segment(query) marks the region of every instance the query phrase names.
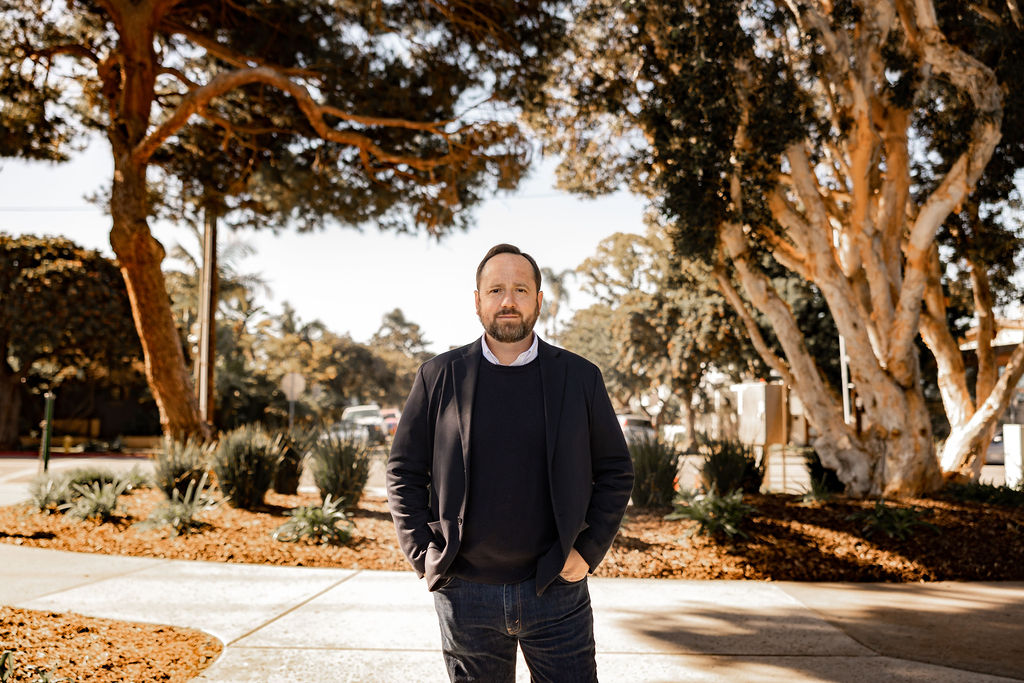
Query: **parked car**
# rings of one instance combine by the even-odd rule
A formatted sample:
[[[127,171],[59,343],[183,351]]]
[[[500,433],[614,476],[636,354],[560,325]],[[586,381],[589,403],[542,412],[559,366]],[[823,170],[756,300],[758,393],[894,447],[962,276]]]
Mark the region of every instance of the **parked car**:
[[[987,450],[985,464],[1003,465],[1005,462],[1003,436],[1001,428],[995,435]]]
[[[657,433],[649,417],[633,414],[621,414],[616,416],[627,442],[649,439],[656,439]]]
[[[341,423],[352,423],[366,428],[368,433],[368,439],[371,444],[377,444],[384,443],[383,417],[379,406],[375,404],[368,404],[347,407],[342,411]]]
[[[397,409],[384,409],[382,412],[382,418],[384,431],[386,436],[390,437],[394,436],[399,421],[401,417],[401,411]]]
[[[370,431],[366,425],[359,424],[350,420],[342,420],[330,426],[328,429],[332,436],[349,441],[355,441],[364,443],[372,443]]]

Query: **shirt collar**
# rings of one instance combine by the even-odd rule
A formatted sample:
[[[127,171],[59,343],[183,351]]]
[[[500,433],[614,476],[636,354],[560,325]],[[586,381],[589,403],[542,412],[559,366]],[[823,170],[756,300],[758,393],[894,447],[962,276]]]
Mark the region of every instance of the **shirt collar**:
[[[512,367],[521,366],[531,362],[538,357],[539,343],[538,345],[539,338],[537,334],[533,332],[533,341],[530,347],[522,353],[510,364],[506,367]],[[494,365],[502,365],[498,359],[491,350],[486,342],[486,333],[481,339],[482,347],[482,351],[484,358]]]

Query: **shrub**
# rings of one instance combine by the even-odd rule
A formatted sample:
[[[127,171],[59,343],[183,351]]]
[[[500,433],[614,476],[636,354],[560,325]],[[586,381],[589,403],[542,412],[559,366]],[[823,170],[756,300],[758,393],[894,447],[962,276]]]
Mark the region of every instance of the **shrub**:
[[[155,508],[145,520],[137,524],[141,529],[165,526],[170,527],[173,536],[200,529],[206,524],[198,518],[205,512],[218,504],[208,493],[206,486],[208,474],[204,472],[198,481],[190,481],[184,493],[180,494],[176,488],[172,489],[170,498]]]
[[[307,539],[319,542],[338,544],[345,544],[351,537],[354,526],[341,508],[342,500],[332,500],[329,493],[321,506],[302,506],[286,513],[292,518],[274,531],[273,538],[280,541],[291,542]]]
[[[346,509],[354,508],[361,497],[368,478],[370,461],[369,448],[365,440],[349,438],[327,430],[311,445],[310,463],[315,483],[319,490],[322,499],[326,501],[328,496],[338,501]]]
[[[276,464],[273,488],[278,493],[291,495],[296,493],[302,473],[305,457],[316,437],[316,433],[310,430],[296,429],[282,435],[282,448]]]
[[[872,509],[860,511],[849,515],[846,519],[863,522],[862,531],[869,538],[880,532],[891,538],[905,540],[918,528],[927,528],[936,533],[942,533],[940,528],[922,519],[923,515],[920,509],[912,507],[889,506],[882,500],[878,500]]]
[[[205,479],[207,475],[209,448],[200,441],[192,438],[182,441],[165,438],[161,450],[157,455],[154,462],[154,482],[169,500],[176,493],[181,496],[194,484]]]
[[[632,497],[634,505],[642,507],[671,505],[675,492],[680,456],[674,448],[652,437],[642,437],[629,441],[629,448],[634,470],[634,482]]]
[[[139,465],[135,465],[126,473],[120,476],[120,480],[124,481],[128,483],[128,489],[131,490],[138,488],[148,488],[152,487],[153,483],[152,475],[148,473]]]
[[[247,425],[224,434],[214,452],[213,467],[221,492],[231,506],[243,509],[252,509],[261,506],[273,480],[275,466],[280,452],[280,439],[271,437],[259,426]]]
[[[804,453],[804,456],[812,486],[816,481],[825,494],[840,493],[845,492],[845,486],[839,478],[835,470],[827,467],[822,463],[818,454],[813,448],[807,448]]]
[[[44,513],[51,514],[60,511],[61,507],[75,499],[75,494],[72,490],[66,476],[57,474],[45,473],[37,476],[30,482],[29,487],[30,502],[33,507]]]
[[[95,483],[102,484],[112,484],[124,480],[108,468],[96,467],[80,467],[69,471],[63,475],[70,486],[80,485],[85,486],[89,486]]]
[[[689,519],[698,522],[698,527],[688,530],[689,535],[695,532],[709,536],[734,536],[747,537],[741,529],[742,523],[749,514],[756,510],[742,501],[742,491],[738,489],[724,495],[720,495],[713,491],[703,494],[684,493],[680,495],[673,513],[666,516],[667,520]]]
[[[1005,485],[999,486],[973,482],[965,484],[955,483],[948,483],[939,494],[943,497],[950,498],[954,500],[974,502],[1012,507],[1024,507],[1024,483],[1021,487],[1013,488]]]
[[[120,495],[128,489],[129,484],[125,481],[103,482],[95,481],[88,485],[76,484],[70,484],[71,489],[78,494],[74,500],[64,503],[60,507],[67,515],[80,519],[95,519],[101,522],[109,521],[116,516]]]
[[[735,490],[750,493],[757,493],[762,485],[764,476],[764,466],[763,459],[758,459],[752,447],[743,444],[736,440],[715,440],[703,438],[699,440],[698,453],[704,457],[704,461],[700,468],[702,484],[707,493],[715,492],[720,498]]]
[[[803,493],[801,500],[804,503],[823,503],[828,501],[832,498],[833,494],[823,475],[822,479],[811,479],[810,488]]]

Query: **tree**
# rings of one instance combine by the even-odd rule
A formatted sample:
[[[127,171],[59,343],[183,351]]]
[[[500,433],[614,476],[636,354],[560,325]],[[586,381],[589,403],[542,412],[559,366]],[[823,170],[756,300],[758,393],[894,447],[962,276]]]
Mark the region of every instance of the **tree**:
[[[0,449],[16,446],[24,386],[33,378],[44,389],[56,389],[67,377],[116,382],[141,370],[141,349],[131,322],[131,312],[123,281],[115,264],[95,251],[83,249],[69,240],[28,236],[13,237],[0,233],[0,346],[5,356],[0,363]]]
[[[165,249],[151,235],[148,220],[163,201],[235,215],[232,220],[282,226],[287,218],[308,229],[332,219],[437,234],[468,222],[465,210],[496,189],[513,188],[528,164],[529,148],[507,108],[538,106],[543,57],[561,42],[563,23],[560,4],[536,1],[429,0],[423,3],[379,3],[372,0],[242,3],[213,0],[78,0],[65,11],[49,3],[2,0],[0,34],[0,123],[5,128],[0,155],[63,161],[86,131],[103,133],[111,147],[115,170],[109,190],[112,246],[119,261],[145,357],[147,376],[168,434],[204,433],[166,295],[161,267]],[[157,194],[148,182],[150,169],[166,188]]]
[[[968,273],[975,288],[973,310],[990,338],[993,298],[986,295],[985,274],[1010,271],[1018,244],[1012,226],[1000,220],[1000,207],[1017,196],[1012,177],[1024,158],[1020,78],[1024,37],[1013,3],[839,1],[835,2],[591,2],[574,27],[573,62],[564,61],[554,80],[561,96],[554,142],[571,155],[563,174],[568,185],[594,193],[624,182],[651,189],[659,210],[673,226],[675,250],[713,264],[715,278],[762,357],[797,392],[818,435],[814,445],[823,463],[835,469],[851,494],[904,496],[934,489],[942,481],[922,385],[918,336],[936,358],[939,385],[951,430],[941,457],[943,470],[955,472],[980,464],[991,429],[1024,371],[1024,346],[1017,349],[997,381],[989,342],[980,343],[981,373],[972,399],[961,355],[947,318],[946,301],[955,272]],[[861,430],[844,420],[839,399],[816,364],[796,315],[765,271],[766,258],[812,285],[826,302],[846,346],[860,408]],[[754,311],[760,311],[778,343],[778,352],[758,326]],[[587,164],[573,150],[599,150]],[[1009,280],[997,278],[1005,296],[1013,291]]]
[[[619,374],[631,376],[651,395],[658,397],[658,421],[672,420],[678,410],[692,435],[695,431],[695,403],[704,402],[705,375],[714,370],[738,380],[744,377],[766,376],[767,372],[749,343],[737,332],[740,326],[723,297],[713,286],[709,268],[699,262],[673,259],[671,241],[664,226],[652,220],[646,235],[617,233],[599,243],[596,254],[583,262],[578,269],[585,290],[608,307],[611,312],[609,328],[614,354],[612,361]]]
[[[567,269],[557,272],[547,267],[542,267],[541,272],[544,295],[539,320],[546,325],[548,335],[555,339],[558,329],[558,316],[563,305],[567,305],[571,296],[567,287],[567,280],[574,275],[574,271]]]

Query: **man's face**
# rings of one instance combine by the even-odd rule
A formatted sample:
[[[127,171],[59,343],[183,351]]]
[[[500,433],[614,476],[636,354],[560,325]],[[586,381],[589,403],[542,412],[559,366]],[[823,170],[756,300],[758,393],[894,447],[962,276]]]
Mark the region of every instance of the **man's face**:
[[[529,336],[538,318],[543,293],[537,291],[533,270],[528,260],[517,254],[501,253],[489,259],[482,270],[475,297],[477,314],[488,334],[498,342],[513,343],[521,341]]]

